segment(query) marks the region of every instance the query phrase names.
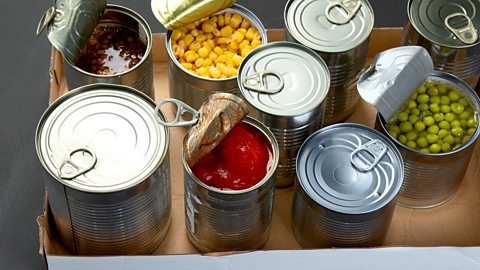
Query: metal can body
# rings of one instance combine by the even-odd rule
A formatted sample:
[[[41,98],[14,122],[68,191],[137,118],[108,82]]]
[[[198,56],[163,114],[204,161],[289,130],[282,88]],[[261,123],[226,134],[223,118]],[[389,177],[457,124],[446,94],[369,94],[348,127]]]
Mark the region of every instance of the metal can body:
[[[168,31],[166,38],[166,46],[169,58],[168,61],[168,69],[170,97],[180,100],[197,110],[199,109],[204,99],[209,95],[218,92],[224,92],[234,94],[238,92],[237,76],[223,79],[212,79],[199,76],[187,70],[178,62],[173,53],[171,43],[171,37],[172,31]],[[234,5],[234,6],[218,13],[221,14],[226,12],[237,13],[250,21],[252,25],[256,27],[262,36],[262,43],[267,44],[267,36],[266,29],[258,18],[249,10],[239,5]]]
[[[275,171],[278,160],[278,146],[275,139],[269,130],[259,122],[251,118],[247,118],[242,121],[257,128],[268,138],[272,148],[274,164],[263,180],[249,189],[236,191],[224,191],[216,188],[210,187],[203,183],[195,176],[183,157],[185,197],[185,215],[187,234],[191,242],[199,251],[206,252],[251,250],[261,248],[267,241],[271,226],[275,185]]]
[[[39,158],[49,175],[45,180],[54,221],[60,237],[64,244],[72,253],[82,255],[111,255],[148,254],[152,252],[160,245],[167,234],[171,218],[170,170],[168,153],[169,133],[167,129],[158,127],[153,114],[155,103],[145,95],[130,87],[104,84],[95,84],[72,90],[53,103],[42,117],[37,128],[36,145]]]
[[[478,127],[467,142],[457,149],[447,153],[435,154],[425,153],[410,149],[402,144],[388,133],[383,119],[378,114],[375,128],[386,134],[395,143],[403,157],[405,165],[405,180],[401,190],[398,202],[401,205],[414,208],[428,208],[440,205],[448,201],[456,192],[461,184],[467,169],[470,159],[475,147],[475,143],[480,133],[480,131]],[[465,96],[471,103],[477,112],[480,110],[480,100],[473,90],[464,82],[450,74],[434,71],[428,80],[438,81],[451,87],[459,92],[461,96]]]
[[[397,196],[403,181],[403,163],[400,154],[393,144],[385,136],[370,128],[355,124],[336,124],[322,129],[311,135],[302,146],[297,156],[297,180],[295,184],[292,212],[292,223],[294,235],[301,246],[307,248],[377,246],[382,244],[390,225],[395,206]]]
[[[65,65],[64,66],[69,89],[73,89],[85,85],[96,83],[105,83],[125,85],[132,87],[148,95],[149,97],[154,98],[153,72],[152,47],[152,33],[148,24],[140,15],[129,9],[121,6],[113,5],[107,5],[104,14],[99,18],[98,25],[116,25],[128,28],[139,34],[139,38],[146,46],[146,50],[142,59],[138,64],[124,72],[112,75],[99,75],[90,73],[83,70],[70,61],[64,58]]]

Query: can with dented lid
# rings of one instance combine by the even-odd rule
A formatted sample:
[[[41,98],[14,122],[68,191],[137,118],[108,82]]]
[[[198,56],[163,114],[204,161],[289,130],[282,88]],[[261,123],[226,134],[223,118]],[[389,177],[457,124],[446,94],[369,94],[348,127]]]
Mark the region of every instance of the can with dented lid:
[[[330,72],[331,79],[330,88],[326,101],[325,118],[324,122],[326,125],[342,121],[352,114],[359,99],[356,84],[358,76],[366,63],[370,36],[374,23],[374,16],[372,8],[367,0],[288,0],[284,12],[284,17],[286,28],[286,40],[298,42],[317,52],[327,64]]]
[[[407,8],[409,21],[405,27],[402,39],[402,45],[416,45],[424,47],[429,53],[433,61],[435,69],[441,71],[453,74],[466,82],[471,87],[475,89],[480,77],[480,41],[478,38],[478,29],[480,29],[480,17],[478,13],[480,10],[480,2],[472,0],[409,0]]]
[[[50,176],[46,180],[49,201],[56,227],[63,243],[73,254],[86,255],[110,255],[149,254],[159,246],[165,237],[170,224],[171,202],[169,163],[169,130],[157,124],[154,114],[155,103],[149,97],[130,87],[106,84],[93,84],[70,91],[52,104],[43,115],[39,123],[36,134],[36,148],[39,159]]]
[[[297,179],[295,185],[292,214],[294,235],[301,246],[305,248],[377,246],[381,245],[388,230],[395,207],[396,198],[403,181],[403,163],[401,155],[395,145],[379,132],[368,127],[356,124],[336,124],[324,128],[311,135],[304,143],[299,151],[297,161]]]
[[[253,109],[250,115],[259,120],[269,128],[277,139],[280,150],[280,159],[276,175],[276,187],[285,187],[293,185],[295,176],[296,155],[304,140],[311,134],[321,128],[324,118],[325,99],[328,91],[330,79],[328,68],[323,60],[315,52],[300,44],[291,42],[273,42],[256,49],[247,56],[242,63],[239,70],[238,82],[240,89],[240,94]]]

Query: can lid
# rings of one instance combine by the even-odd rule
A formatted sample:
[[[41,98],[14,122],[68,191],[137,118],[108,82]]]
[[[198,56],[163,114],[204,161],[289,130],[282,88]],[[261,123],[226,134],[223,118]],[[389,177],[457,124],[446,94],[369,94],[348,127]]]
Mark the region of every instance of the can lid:
[[[300,149],[297,158],[297,175],[300,185],[311,198],[322,206],[336,212],[348,214],[361,214],[373,212],[381,208],[393,200],[399,191],[403,182],[404,170],[402,158],[399,151],[387,137],[375,130],[363,125],[342,123],[323,128],[310,136],[304,143]]]
[[[161,160],[165,158],[168,145],[168,131],[162,126],[157,124],[154,114],[155,104],[148,97],[129,87],[110,85],[90,85],[70,92],[52,104],[42,117],[37,130],[37,153],[48,172],[63,184],[77,190],[95,193],[103,193],[123,190],[139,183],[145,179],[157,169]]]
[[[257,48],[248,54],[241,64],[239,69],[238,82],[240,90],[243,96],[252,106],[261,111],[269,114],[283,116],[295,116],[304,114],[311,111],[320,105],[327,95],[330,83],[330,76],[327,65],[316,53],[304,46],[296,43],[288,42],[273,42]]]
[[[433,71],[433,62],[427,51],[423,47],[417,46],[405,46],[391,49],[382,52],[375,56],[372,64],[359,78],[357,84],[357,88],[361,97],[376,108],[386,121],[391,119],[405,103],[417,88],[421,86],[426,79]]]
[[[415,29],[424,37],[434,43],[443,46],[454,48],[463,48],[475,45],[480,42],[477,31],[480,29],[480,16],[476,14],[480,11],[480,2],[472,0],[410,0],[408,6],[408,13],[410,21]]]
[[[99,18],[106,8],[106,0],[56,0],[54,6],[48,9],[43,15],[37,29],[37,36],[47,27],[48,38],[54,47],[58,49],[67,60],[74,64],[79,57],[86,43],[94,31]]]
[[[358,46],[368,38],[374,26],[374,15],[372,7],[367,0],[290,0],[287,4],[285,10],[285,24],[290,34],[299,42],[317,51],[331,53],[347,51]]]
[[[190,23],[206,17],[234,5],[237,0],[152,0],[151,3],[152,12],[159,22],[163,24],[166,29],[171,30],[184,26]]]

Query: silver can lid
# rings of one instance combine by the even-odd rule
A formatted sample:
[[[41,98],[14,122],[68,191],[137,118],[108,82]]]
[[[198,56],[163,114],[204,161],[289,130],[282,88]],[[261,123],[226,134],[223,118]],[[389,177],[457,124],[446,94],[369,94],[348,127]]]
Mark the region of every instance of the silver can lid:
[[[413,26],[421,35],[435,44],[452,48],[463,48],[473,46],[480,42],[477,31],[480,27],[480,17],[477,11],[480,11],[480,2],[475,0],[410,0],[408,4],[408,16]]]
[[[323,128],[310,136],[302,145],[297,156],[297,175],[300,185],[311,198],[320,205],[335,212],[346,214],[364,214],[378,210],[393,200],[400,190],[404,176],[403,160],[398,150],[391,141],[377,131],[368,127],[356,124],[346,124],[342,123]]]
[[[286,27],[295,40],[310,48],[320,52],[333,53],[347,51],[356,47],[363,43],[369,37],[374,25],[374,15],[372,7],[367,0],[290,0],[286,5],[284,17]]]
[[[262,46],[250,52],[242,62],[239,69],[238,82],[241,93],[248,103],[258,110],[272,115],[285,116],[295,116],[304,114],[313,110],[321,104],[327,95],[330,84],[330,76],[327,65],[316,53],[304,46],[296,43],[288,42],[274,42]]]
[[[36,133],[37,153],[43,165],[51,175],[61,183],[74,189],[86,192],[99,193],[113,192],[126,189],[140,183],[155,171],[166,156],[169,140],[169,134],[166,128],[158,124],[154,116],[154,102],[146,96],[133,88],[123,86],[94,84],[76,89],[63,96],[49,107],[40,120]]]
[[[54,47],[60,51],[65,59],[74,64],[79,57],[86,43],[94,31],[100,17],[106,7],[106,0],[56,0],[55,5],[47,10],[43,15],[37,29],[37,36],[47,27],[48,38]]]

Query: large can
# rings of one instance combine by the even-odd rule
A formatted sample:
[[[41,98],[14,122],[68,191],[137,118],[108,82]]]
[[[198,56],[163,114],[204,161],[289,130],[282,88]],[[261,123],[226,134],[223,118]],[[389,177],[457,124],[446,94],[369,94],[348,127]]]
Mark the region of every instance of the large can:
[[[36,148],[39,159],[50,176],[45,181],[54,221],[61,240],[73,254],[86,255],[110,255],[149,254],[159,246],[165,237],[170,224],[171,214],[171,197],[168,147],[169,143],[169,131],[156,123],[154,112],[155,104],[149,97],[130,87],[105,84],[94,84],[72,90],[53,103],[46,111],[40,120],[36,133]]]
[[[409,0],[407,8],[409,18],[409,22],[404,29],[404,33],[402,39],[402,45],[418,45],[427,49],[433,61],[435,69],[453,74],[463,80],[474,89],[476,87],[480,74],[480,42],[477,31],[480,29],[480,16],[476,14],[480,11],[480,2],[472,0]]]
[[[250,114],[267,126],[274,135],[278,142],[280,150],[280,159],[277,171],[276,182],[276,187],[285,187],[293,185],[295,177],[296,158],[298,150],[306,138],[321,127],[324,119],[325,98],[329,87],[330,76],[326,64],[315,52],[300,44],[289,42],[274,42],[256,49],[245,58],[240,67],[238,81],[241,95],[253,109]]]
[[[325,117],[324,124],[326,125],[342,121],[352,114],[359,99],[356,87],[356,82],[359,75],[366,63],[369,44],[369,39],[374,23],[373,9],[367,0],[349,0],[345,1],[333,0],[288,0],[284,12],[284,17],[286,28],[286,40],[298,42],[316,51],[328,65],[331,79],[329,92],[326,101]]]
[[[204,99],[209,95],[219,92],[223,92],[235,94],[238,93],[237,76],[233,76],[228,78],[218,79],[203,77],[193,73],[182,66],[178,60],[176,59],[172,50],[172,31],[167,31],[166,46],[169,58],[168,61],[169,86],[170,96],[184,102],[197,110],[199,109]],[[263,44],[267,44],[267,38],[266,29],[258,18],[249,10],[239,5],[236,4],[233,6],[213,15],[228,13],[234,14],[238,13],[244,18],[250,21],[252,26],[256,27],[261,35]]]
[[[300,244],[303,248],[376,246],[381,245],[388,230],[395,207],[396,198],[403,181],[403,161],[398,149],[384,135],[373,129],[356,124],[337,124],[322,129],[311,135],[302,146],[298,154],[297,165],[297,180],[295,185],[292,215],[293,221],[293,233]]]
[[[37,34],[41,32],[43,28],[47,27],[49,40],[63,54],[65,76],[67,81],[68,88],[72,89],[89,84],[98,83],[105,83],[127,85],[145,93],[150,97],[154,98],[153,73],[153,66],[151,53],[152,47],[152,32],[146,21],[137,13],[125,7],[114,5],[106,5],[104,0],[100,1],[85,0],[65,1],[55,1],[55,7],[50,8],[44,15],[38,29]],[[144,53],[139,53],[135,55],[142,55],[137,64],[122,72],[106,75],[93,73],[82,69],[77,64],[84,48],[97,27],[120,27],[130,30],[133,36],[128,38],[138,39],[146,48]],[[99,58],[91,61],[104,61]]]

